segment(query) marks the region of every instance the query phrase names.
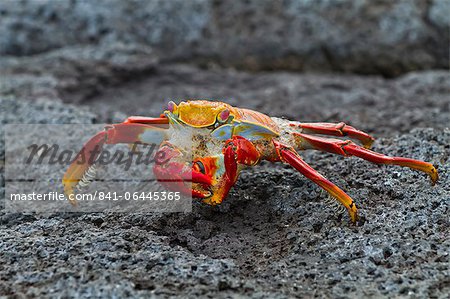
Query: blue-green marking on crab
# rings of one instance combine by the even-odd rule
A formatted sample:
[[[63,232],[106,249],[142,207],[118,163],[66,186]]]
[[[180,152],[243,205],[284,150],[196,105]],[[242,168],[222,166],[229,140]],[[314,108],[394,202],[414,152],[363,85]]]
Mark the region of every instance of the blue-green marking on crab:
[[[214,138],[221,140],[227,140],[235,136],[240,136],[249,140],[256,140],[265,139],[273,137],[277,137],[279,134],[264,126],[250,122],[240,121],[235,120],[231,123],[222,125],[213,131],[211,134]]]

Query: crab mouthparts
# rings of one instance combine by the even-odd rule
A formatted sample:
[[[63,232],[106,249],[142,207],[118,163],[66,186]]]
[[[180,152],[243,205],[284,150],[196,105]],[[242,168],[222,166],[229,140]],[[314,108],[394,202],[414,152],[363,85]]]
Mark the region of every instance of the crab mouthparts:
[[[211,190],[211,187],[204,184],[196,183],[192,183],[191,189],[192,187],[193,192],[197,192],[199,196],[196,196],[202,198],[207,198],[211,196],[213,194]]]
[[[192,167],[189,163],[173,162],[168,162],[160,165],[155,165],[154,172],[158,180],[169,189],[180,191],[187,194],[191,194],[193,197],[204,198],[210,197],[212,194],[211,188],[212,180],[209,176],[194,169]]]

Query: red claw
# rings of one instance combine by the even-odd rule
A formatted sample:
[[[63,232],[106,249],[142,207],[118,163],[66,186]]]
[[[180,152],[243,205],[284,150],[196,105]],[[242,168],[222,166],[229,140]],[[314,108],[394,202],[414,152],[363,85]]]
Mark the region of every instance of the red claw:
[[[231,146],[225,148],[224,153],[224,162],[226,171],[226,175],[228,179],[230,182],[234,182],[236,180],[237,174],[237,164],[235,156],[235,152]]]
[[[207,185],[211,185],[212,181],[211,177],[209,177],[206,175],[202,173],[198,172],[194,170],[191,170],[191,178],[193,183],[198,183]]]
[[[160,183],[170,190],[179,191],[187,195],[191,195],[198,198],[204,198],[210,195],[210,192],[207,190],[212,183],[212,178],[206,174],[199,171],[192,166],[188,162],[182,159],[182,154],[179,150],[168,143],[164,143],[160,148],[157,154],[161,159],[155,163],[153,170],[155,175]],[[192,188],[191,184],[198,184],[204,187],[205,190],[199,190]]]
[[[240,170],[239,164],[248,166],[256,164],[260,158],[260,154],[252,143],[248,140],[239,136],[234,136],[233,138],[227,141],[223,150],[225,171],[225,175],[218,181],[215,187],[215,191],[212,197],[205,200],[209,204],[220,204],[236,181]]]

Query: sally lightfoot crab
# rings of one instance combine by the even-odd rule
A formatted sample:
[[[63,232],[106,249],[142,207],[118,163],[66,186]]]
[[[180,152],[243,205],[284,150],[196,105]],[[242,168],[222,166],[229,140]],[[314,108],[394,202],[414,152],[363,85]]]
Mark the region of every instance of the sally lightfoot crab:
[[[167,109],[157,118],[134,116],[128,118],[124,123],[110,125],[90,139],[83,147],[82,152],[89,152],[94,148],[109,144],[126,143],[159,144],[158,154],[167,158],[165,163],[156,163],[152,169],[160,182],[168,187],[202,199],[206,203],[212,205],[220,204],[236,181],[241,170],[245,167],[254,166],[263,160],[287,163],[326,191],[346,208],[354,224],[358,218],[356,204],[346,193],[315,170],[300,157],[298,151],[313,149],[345,156],[356,156],[374,163],[403,166],[429,174],[433,185],[438,179],[438,172],[432,164],[417,160],[400,157],[391,157],[369,150],[374,140],[371,136],[344,123],[305,123],[272,117],[247,109],[233,107],[226,103],[202,100],[191,100],[177,105],[173,102],[169,102]],[[68,167],[63,179],[64,190],[67,195],[73,194],[78,186],[86,183],[83,179],[89,171],[96,157],[85,159],[80,156]],[[348,137],[348,140],[327,137],[329,136]],[[189,129],[191,133],[186,135],[185,129]],[[186,143],[186,138],[190,138],[190,142]],[[353,140],[362,144],[358,146]]]

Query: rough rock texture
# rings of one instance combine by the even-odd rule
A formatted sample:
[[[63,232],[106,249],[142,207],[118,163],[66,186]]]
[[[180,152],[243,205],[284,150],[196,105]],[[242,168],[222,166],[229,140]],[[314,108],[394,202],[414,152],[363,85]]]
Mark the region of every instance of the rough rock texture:
[[[143,74],[138,61],[144,57],[127,52],[124,59],[136,59],[135,70],[128,69],[129,80],[135,75],[140,78],[112,88],[109,83],[101,84],[100,95],[85,92],[86,78],[94,82],[106,74],[109,82],[121,83],[122,73],[110,67],[110,59],[94,59],[95,50],[77,59],[62,59],[66,54],[46,54],[20,60],[15,64],[8,59],[0,87],[1,123],[88,123],[120,118],[130,113],[158,115],[165,98],[212,97],[228,98],[230,103],[257,109],[275,115],[304,120],[346,121],[379,137],[374,146],[375,151],[426,160],[436,164],[440,173],[440,182],[433,188],[424,175],[407,169],[379,166],[354,158],[344,158],[316,152],[302,153],[306,161],[346,191],[355,199],[365,220],[358,226],[349,226],[347,214],[335,214],[333,206],[326,203],[327,196],[320,189],[287,166],[264,163],[260,166],[245,171],[222,206],[212,207],[196,203],[191,214],[124,214],[114,213],[37,215],[32,213],[14,214],[1,211],[0,250],[0,296],[104,297],[195,296],[223,297],[238,296],[255,298],[304,296],[309,297],[422,297],[445,298],[450,292],[450,188],[450,145],[449,73],[432,71],[412,73],[394,80],[371,77],[277,73],[252,74],[241,72],[197,69],[191,66],[152,64],[152,71]],[[62,82],[72,81],[70,93]],[[84,76],[72,71],[81,65]],[[62,104],[61,100],[81,104],[77,106]],[[60,74],[54,72],[64,62]],[[74,53],[86,53],[75,47]],[[106,73],[98,72],[103,66]]]
[[[20,58],[12,57],[6,57],[0,61],[0,74],[3,78],[0,83],[0,94],[13,94],[17,96],[34,99],[38,96],[64,97],[66,93],[71,96],[71,101],[76,101],[75,94],[80,100],[95,96],[100,93],[105,86],[114,85],[127,81],[131,76],[134,80],[140,76],[147,75],[153,71],[158,59],[149,47],[135,44],[126,45],[122,43],[112,43],[101,47],[89,46],[81,46],[57,50],[41,55]]]
[[[182,0],[128,1],[117,0],[94,2],[80,0],[70,1],[43,0],[39,1],[1,1],[0,6],[0,54],[28,55],[70,45],[95,43],[136,42],[152,46],[167,60],[189,60],[208,65],[212,63],[251,69],[334,70],[338,71],[381,74],[391,76],[411,70],[434,68],[448,68],[449,20],[450,3],[446,0],[408,0],[391,2],[387,0],[367,1],[338,0],[320,1],[289,0],[285,1],[224,1],[204,0],[186,1]]]

